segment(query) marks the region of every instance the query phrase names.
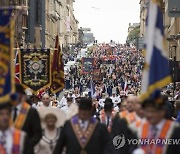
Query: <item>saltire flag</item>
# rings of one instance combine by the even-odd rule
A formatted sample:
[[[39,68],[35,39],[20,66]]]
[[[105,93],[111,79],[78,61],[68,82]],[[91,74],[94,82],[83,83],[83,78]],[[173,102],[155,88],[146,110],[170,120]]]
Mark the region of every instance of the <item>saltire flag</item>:
[[[52,78],[51,91],[54,95],[55,94],[63,90],[65,85],[64,76],[64,67],[63,58],[63,54],[60,47],[59,41],[59,37],[58,35],[56,36],[55,49],[53,54],[52,69]]]
[[[20,73],[19,66],[19,51],[18,46],[16,51],[15,49],[15,60],[14,58],[15,64],[15,83],[20,83],[20,79],[19,74]]]
[[[0,7],[0,103],[5,103],[10,100],[10,95],[14,93],[15,92],[14,73],[14,62],[13,64],[14,56],[13,48],[14,42],[14,25],[15,23],[13,18],[12,20],[12,9],[1,9]]]
[[[168,57],[166,54],[164,46],[164,40],[163,19],[163,15],[161,11],[160,5],[158,1],[159,0],[150,0],[148,11],[148,14],[146,24],[145,46],[145,61],[143,75],[142,80],[142,84],[141,99],[143,100],[151,96],[152,93],[159,89],[164,87],[171,82],[170,69],[169,71]]]

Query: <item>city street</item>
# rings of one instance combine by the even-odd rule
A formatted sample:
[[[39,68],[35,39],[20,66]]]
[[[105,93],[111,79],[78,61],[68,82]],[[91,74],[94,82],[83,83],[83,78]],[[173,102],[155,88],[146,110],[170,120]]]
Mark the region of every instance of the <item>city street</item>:
[[[180,154],[180,0],[97,0],[0,0],[0,154]]]

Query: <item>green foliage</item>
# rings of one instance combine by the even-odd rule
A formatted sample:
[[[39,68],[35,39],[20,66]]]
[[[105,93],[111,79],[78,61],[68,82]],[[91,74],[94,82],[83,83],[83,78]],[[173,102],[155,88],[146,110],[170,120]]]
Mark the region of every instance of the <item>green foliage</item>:
[[[130,43],[135,43],[140,34],[140,26],[138,26],[134,28],[129,34],[127,38],[127,42]]]

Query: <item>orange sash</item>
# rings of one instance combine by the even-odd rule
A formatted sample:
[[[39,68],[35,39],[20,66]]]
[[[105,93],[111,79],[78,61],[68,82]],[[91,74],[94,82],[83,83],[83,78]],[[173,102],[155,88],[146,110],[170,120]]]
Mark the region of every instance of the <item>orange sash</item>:
[[[159,145],[161,146],[156,145],[152,144],[154,145],[146,145],[141,148],[146,152],[144,153],[148,154],[149,150],[155,151],[153,152],[156,154],[162,154],[163,152],[164,145]],[[165,139],[169,129],[171,125],[172,121],[168,120],[167,119],[160,133],[160,136],[157,138],[161,139]],[[142,132],[142,139],[148,139],[149,132],[149,128],[150,128],[149,124],[147,122],[143,125]]]
[[[2,145],[0,143],[0,154],[6,154],[6,151]]]
[[[128,123],[131,123],[135,121],[136,119],[136,113],[134,112],[132,112],[127,115],[129,116],[126,116],[126,121],[127,119]]]
[[[23,104],[22,102],[22,107],[18,116],[13,124],[15,128],[21,130],[24,124],[28,114],[30,107],[30,105],[28,103],[24,102]]]
[[[105,119],[106,121],[105,117],[106,119],[105,111],[103,110],[105,109],[101,110],[100,115],[100,119],[101,123],[105,123],[104,124],[106,123]],[[108,128],[108,132],[111,132],[112,122],[112,121],[111,119],[111,123],[109,124],[107,130]],[[111,114],[112,119],[113,119],[114,119],[115,115],[115,111],[113,110]]]
[[[13,136],[13,143],[12,150],[12,154],[19,154],[20,152],[20,146],[21,136],[21,132],[18,130],[14,129]],[[0,154],[6,154],[6,150],[0,143]]]
[[[119,113],[119,115],[120,118],[126,118],[127,114],[128,116],[128,112],[129,111],[125,110]]]
[[[136,128],[139,128],[141,126],[142,122],[142,120],[137,120],[135,123]]]
[[[19,130],[15,129],[13,135],[13,142],[14,140],[13,145],[12,153],[15,154],[19,154],[20,152],[20,144],[21,136],[21,132]]]

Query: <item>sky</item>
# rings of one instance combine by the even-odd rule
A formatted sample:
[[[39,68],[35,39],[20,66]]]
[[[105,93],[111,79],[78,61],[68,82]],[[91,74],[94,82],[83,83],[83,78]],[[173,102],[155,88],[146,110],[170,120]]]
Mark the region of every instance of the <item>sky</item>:
[[[140,21],[140,10],[139,1],[141,0],[75,0],[74,7],[74,13],[76,18],[79,22],[79,27],[91,28],[91,30],[98,41],[98,43],[102,43],[104,42],[108,43],[111,40],[121,43],[125,43],[128,32],[128,29],[129,23],[139,23]]]

